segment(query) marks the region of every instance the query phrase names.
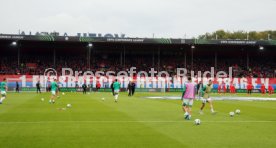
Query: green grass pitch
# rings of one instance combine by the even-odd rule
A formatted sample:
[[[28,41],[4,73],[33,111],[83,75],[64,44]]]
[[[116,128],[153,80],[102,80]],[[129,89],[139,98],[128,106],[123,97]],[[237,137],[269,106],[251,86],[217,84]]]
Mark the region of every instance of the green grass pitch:
[[[200,101],[194,101],[192,120],[186,122],[183,118],[183,113],[180,100],[157,100],[145,99],[146,96],[181,96],[181,93],[138,93],[133,97],[128,97],[126,93],[122,92],[119,97],[119,102],[115,103],[110,93],[93,93],[85,95],[78,93],[67,93],[57,100],[55,104],[48,104],[50,93],[37,94],[33,93],[8,93],[8,97],[0,107],[0,148],[15,147],[41,148],[58,147],[62,148],[69,147],[113,147],[128,147],[145,147],[198,148],[202,147],[207,148],[223,147],[244,148],[260,148],[258,147],[269,148],[276,147],[276,101],[214,101],[215,110],[219,112],[215,115],[212,115],[209,110],[209,106],[207,106],[203,116],[199,114]],[[242,114],[230,117],[229,112],[239,108]],[[201,119],[201,125],[197,126],[192,122],[197,118]],[[69,102],[73,107],[63,110]],[[40,100],[45,97],[45,101]],[[101,98],[105,98],[104,102]]]

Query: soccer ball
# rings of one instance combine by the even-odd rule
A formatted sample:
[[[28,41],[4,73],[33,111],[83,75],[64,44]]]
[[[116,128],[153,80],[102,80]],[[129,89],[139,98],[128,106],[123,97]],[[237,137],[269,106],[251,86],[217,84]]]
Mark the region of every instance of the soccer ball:
[[[236,109],[235,113],[238,114],[240,114],[240,110],[238,109]]]
[[[67,104],[67,107],[70,108],[73,106],[71,104]]]
[[[232,118],[233,117],[235,113],[234,112],[230,112],[229,114]]]
[[[102,98],[102,101],[106,100],[104,99],[106,98]]]
[[[65,95],[64,91],[62,94],[63,95]]]
[[[200,119],[195,119],[194,123],[196,124],[194,125],[200,125],[201,122]]]
[[[44,101],[44,98],[41,98],[41,101]]]

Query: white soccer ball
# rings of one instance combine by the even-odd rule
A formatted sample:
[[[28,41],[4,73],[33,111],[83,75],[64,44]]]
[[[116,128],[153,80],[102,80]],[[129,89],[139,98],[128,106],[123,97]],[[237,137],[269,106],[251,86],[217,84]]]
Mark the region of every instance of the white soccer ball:
[[[196,124],[194,125],[200,125],[201,122],[200,119],[195,119],[194,123]]]
[[[229,114],[232,118],[235,114],[234,112],[230,112]]]
[[[106,98],[102,98],[102,101],[106,100],[104,99]]]
[[[41,98],[41,101],[44,101],[44,98]]]
[[[67,107],[70,108],[73,106],[71,104],[67,104]]]
[[[236,109],[235,113],[238,114],[240,114],[241,111],[238,109]]]
[[[64,91],[62,94],[63,95],[65,95]]]

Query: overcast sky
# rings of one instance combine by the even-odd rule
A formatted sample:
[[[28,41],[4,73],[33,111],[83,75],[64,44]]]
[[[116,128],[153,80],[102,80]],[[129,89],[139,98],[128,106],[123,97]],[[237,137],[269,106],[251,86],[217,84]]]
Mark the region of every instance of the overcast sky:
[[[238,30],[243,30],[248,31],[255,30],[259,31],[264,30],[276,30],[276,0],[0,0],[0,33],[18,33],[19,29],[27,32],[48,31],[46,32],[57,31],[61,33],[67,32],[70,35],[75,35],[79,32],[102,33],[123,33],[130,37],[152,37],[153,32],[156,37],[184,38],[185,34],[187,38],[193,37],[206,32],[212,32],[219,29],[223,29],[231,31]]]

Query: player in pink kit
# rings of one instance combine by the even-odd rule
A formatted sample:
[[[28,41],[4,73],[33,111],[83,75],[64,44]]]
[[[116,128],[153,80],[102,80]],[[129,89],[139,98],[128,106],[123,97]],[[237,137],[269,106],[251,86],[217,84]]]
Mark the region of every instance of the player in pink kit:
[[[195,84],[192,83],[192,81],[191,77],[188,77],[188,83],[185,84],[184,89],[184,94],[182,98],[183,100],[183,105],[182,103],[184,113],[184,117],[186,120],[190,120],[191,118],[191,110],[193,103],[193,102],[195,98],[195,92],[196,92],[195,88]]]

